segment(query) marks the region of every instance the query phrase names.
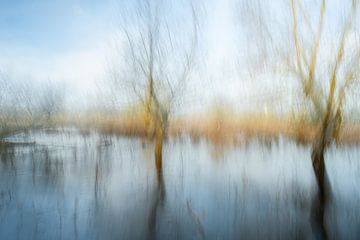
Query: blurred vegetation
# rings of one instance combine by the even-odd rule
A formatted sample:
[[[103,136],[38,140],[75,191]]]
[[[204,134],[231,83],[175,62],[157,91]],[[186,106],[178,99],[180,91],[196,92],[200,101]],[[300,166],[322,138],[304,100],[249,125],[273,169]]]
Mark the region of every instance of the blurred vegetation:
[[[63,86],[50,81],[49,81],[44,84],[38,84],[30,79],[21,80],[4,71],[0,71],[0,134],[1,138],[18,131],[22,131],[30,129],[47,127],[57,125],[64,114],[64,103],[65,91]]]
[[[313,170],[317,182],[318,194],[312,205],[311,214],[312,226],[322,240],[328,238],[324,214],[327,205],[331,199],[331,185],[327,175],[325,157],[327,149],[333,144],[360,144],[360,122],[352,118],[355,114],[346,113],[346,105],[358,82],[360,70],[360,45],[357,37],[358,1],[352,0],[339,31],[339,36],[331,36],[332,30],[326,33],[336,47],[331,48],[324,43],[325,22],[327,11],[325,0],[317,1],[308,10],[302,1],[289,0],[289,21],[284,21],[287,29],[282,29],[284,22],[276,26],[269,18],[271,5],[262,1],[240,0],[242,26],[247,34],[248,56],[244,61],[251,80],[264,77],[277,78],[283,77],[294,82],[296,92],[292,98],[300,97],[293,106],[285,111],[276,111],[274,105],[282,105],[285,101],[272,103],[268,99],[258,104],[253,100],[253,109],[246,111],[239,111],[236,103],[232,105],[217,100],[203,112],[193,112],[184,116],[175,114],[182,97],[191,91],[196,93],[203,89],[189,89],[187,85],[195,74],[199,74],[197,80],[202,81],[201,71],[197,67],[196,63],[207,56],[198,54],[203,46],[198,43],[202,40],[199,16],[201,8],[192,1],[188,1],[180,15],[168,1],[140,0],[130,5],[135,8],[121,13],[123,20],[119,28],[121,51],[118,55],[121,59],[117,59],[121,66],[115,64],[109,67],[109,78],[107,84],[114,88],[110,95],[114,99],[124,91],[131,103],[126,110],[115,109],[108,111],[104,108],[72,113],[65,111],[65,88],[55,82],[37,83],[27,78],[19,79],[4,71],[0,71],[0,139],[17,132],[34,129],[74,125],[86,132],[94,129],[103,133],[139,137],[150,140],[154,145],[154,153],[160,197],[155,199],[151,223],[156,221],[156,209],[165,196],[165,190],[162,169],[163,146],[168,137],[180,137],[188,134],[196,143],[202,137],[218,146],[236,144],[247,144],[254,139],[269,143],[280,137],[285,137],[302,144],[310,145]],[[278,94],[280,87],[273,85],[274,95]],[[315,16],[311,16],[315,7],[320,7]],[[280,34],[278,41],[274,40],[276,34]],[[242,76],[235,76],[240,82]],[[330,50],[334,50],[335,54],[329,54]],[[274,100],[279,96],[269,96]],[[245,96],[240,100],[246,101]]]
[[[347,47],[346,43],[355,27],[352,21],[357,13],[356,0],[340,36],[336,60],[331,62],[331,56],[321,57],[323,22],[326,8],[322,9],[318,18],[309,15],[305,5],[297,1],[290,1],[289,10],[292,10],[287,31],[281,23],[276,29],[276,24],[269,20],[271,10],[270,5],[261,1],[240,0],[241,25],[251,37],[250,47],[255,49],[254,53],[249,50],[248,68],[251,76],[260,75],[269,70],[272,77],[279,77],[278,73],[290,80],[297,80],[296,95],[298,102],[289,109],[280,113],[272,105],[284,105],[284,100],[273,103],[265,101],[259,105],[254,102],[252,111],[239,111],[235,104],[216,102],[206,106],[205,112],[193,112],[184,116],[176,113],[177,109],[189,92],[198,91],[202,89],[189,89],[188,84],[202,59],[205,55],[198,54],[202,49],[200,40],[204,40],[201,31],[202,7],[191,1],[184,3],[184,10],[173,18],[172,12],[178,11],[170,4],[158,1],[144,0],[131,5],[134,9],[126,9],[120,13],[122,19],[119,29],[121,50],[117,56],[121,59],[109,67],[109,81],[103,83],[109,85],[112,91],[106,93],[108,98],[115,98],[125,91],[131,104],[120,110],[119,106],[106,110],[106,106],[91,110],[83,109],[70,111],[65,107],[66,89],[62,85],[50,80],[43,84],[26,77],[20,78],[4,70],[0,72],[0,135],[4,136],[20,130],[55,126],[74,125],[87,130],[94,128],[105,133],[142,137],[162,143],[169,136],[174,137],[189,134],[195,141],[203,137],[217,144],[245,143],[254,138],[266,140],[284,136],[305,144],[312,144],[321,137],[321,132],[331,131],[327,145],[334,140],[336,144],[357,144],[360,138],[357,114],[345,111],[345,103],[357,83],[359,51],[358,45]],[[284,44],[273,40],[278,31],[284,36]],[[188,32],[180,34],[178,30],[181,23]],[[201,82],[203,76],[199,75],[195,78]],[[326,79],[330,79],[329,84],[324,84]]]

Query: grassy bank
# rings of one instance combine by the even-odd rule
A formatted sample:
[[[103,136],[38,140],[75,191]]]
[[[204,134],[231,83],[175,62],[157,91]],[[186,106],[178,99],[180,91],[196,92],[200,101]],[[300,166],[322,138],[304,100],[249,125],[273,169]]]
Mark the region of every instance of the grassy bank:
[[[320,127],[313,124],[309,121],[300,120],[291,116],[281,116],[258,114],[230,114],[218,115],[210,113],[206,114],[199,114],[185,117],[171,118],[168,131],[169,137],[178,137],[186,135],[197,141],[202,138],[206,139],[217,144],[245,144],[255,138],[265,141],[269,141],[280,136],[286,137],[302,144],[311,144],[315,139]],[[83,115],[74,120],[68,122],[86,131],[88,130],[95,129],[105,134],[114,134],[132,137],[146,137],[152,134],[153,130],[150,124],[147,128],[146,117],[140,114],[118,115],[105,115],[93,114],[91,115]],[[360,124],[354,124],[344,123],[338,143],[347,145],[360,143]]]
[[[195,142],[203,138],[208,140],[216,144],[245,144],[255,138],[265,141],[270,141],[281,136],[291,139],[302,144],[311,144],[315,139],[320,127],[300,117],[294,117],[294,115],[282,116],[260,113],[240,113],[212,111],[205,113],[173,118],[170,119],[168,130],[168,137],[173,137],[190,136]],[[15,132],[22,131],[29,129],[53,127],[75,126],[85,133],[95,130],[105,134],[113,134],[131,137],[146,137],[151,136],[154,130],[152,125],[147,123],[147,116],[143,113],[130,112],[132,113],[105,114],[93,113],[86,113],[74,115],[64,115],[54,116],[49,122],[43,122],[31,123],[27,121],[9,121],[2,124],[1,136],[5,136]],[[344,122],[338,144],[350,145],[353,144],[360,144],[360,124],[356,123],[351,123]]]

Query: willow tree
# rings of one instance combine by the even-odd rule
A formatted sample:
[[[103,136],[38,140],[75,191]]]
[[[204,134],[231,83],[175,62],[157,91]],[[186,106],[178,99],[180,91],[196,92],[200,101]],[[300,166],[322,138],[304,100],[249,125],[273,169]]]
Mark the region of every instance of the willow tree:
[[[162,171],[162,158],[163,144],[168,132],[169,119],[185,90],[185,87],[191,73],[194,62],[198,39],[198,23],[195,8],[192,2],[188,2],[153,0],[141,0],[130,3],[130,8],[125,8],[122,17],[122,23],[120,29],[120,36],[122,40],[121,48],[126,50],[122,56],[123,72],[115,71],[114,78],[117,83],[130,87],[134,99],[137,104],[140,102],[145,112],[145,125],[147,137],[154,140],[155,144],[155,160],[158,176]]]
[[[312,164],[316,179],[318,188],[318,196],[312,207],[312,216],[313,226],[317,227],[315,234],[322,238],[327,238],[327,230],[324,215],[325,209],[331,198],[331,187],[328,178],[324,156],[326,151],[332,142],[339,142],[340,133],[343,122],[345,100],[347,91],[358,78],[360,48],[352,46],[347,47],[349,35],[354,28],[354,21],[356,17],[358,2],[353,0],[350,12],[345,21],[336,49],[336,53],[332,61],[329,65],[325,64],[330,59],[325,59],[319,64],[319,53],[322,46],[321,41],[325,22],[326,4],[325,0],[322,0],[319,12],[319,19],[315,28],[311,26],[309,19],[302,7],[301,1],[291,0],[293,23],[293,37],[296,54],[293,69],[297,77],[301,83],[302,90],[306,100],[311,103],[319,128],[317,137],[312,146]],[[304,35],[312,35],[312,40],[305,44]],[[321,86],[324,81],[328,81],[328,87]]]

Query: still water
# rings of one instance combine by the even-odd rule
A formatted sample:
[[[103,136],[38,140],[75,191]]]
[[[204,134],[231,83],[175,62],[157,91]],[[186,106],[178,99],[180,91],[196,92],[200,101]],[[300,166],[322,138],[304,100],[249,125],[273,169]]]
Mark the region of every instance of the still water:
[[[169,139],[164,147],[163,164],[163,181],[159,187],[154,164],[152,144],[141,140],[112,136],[105,136],[95,133],[82,133],[75,129],[66,129],[62,131],[39,131],[13,136],[7,140],[19,143],[1,148],[0,158],[0,239],[313,239],[309,218],[312,198],[317,190],[310,159],[310,149],[281,138],[267,144],[255,141],[245,146],[228,147],[222,150],[203,140],[193,143],[190,138]],[[329,175],[333,194],[331,204],[326,210],[326,219],[331,239],[360,239],[360,147],[331,147],[326,156],[327,170]],[[25,140],[32,144],[19,144]]]

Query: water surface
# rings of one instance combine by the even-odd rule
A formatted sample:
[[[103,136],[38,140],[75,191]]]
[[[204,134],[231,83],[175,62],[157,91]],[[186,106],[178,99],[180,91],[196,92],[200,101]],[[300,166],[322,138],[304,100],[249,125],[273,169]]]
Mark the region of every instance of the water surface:
[[[152,144],[141,140],[90,133],[82,133],[74,128],[62,131],[38,131],[10,137],[12,141],[35,141],[35,144],[16,144],[1,148],[0,175],[0,239],[297,239],[313,239],[309,218],[312,199],[317,189],[312,170],[309,147],[299,146],[292,142],[281,138],[269,144],[254,141],[248,145],[219,149],[204,140],[195,143],[189,138],[171,139],[165,144],[163,159],[163,182],[159,185],[154,164]],[[326,219],[332,239],[355,239],[360,237],[360,149],[356,147],[333,148],[328,151],[326,158],[327,167],[332,187],[333,197],[331,204],[326,211]]]

